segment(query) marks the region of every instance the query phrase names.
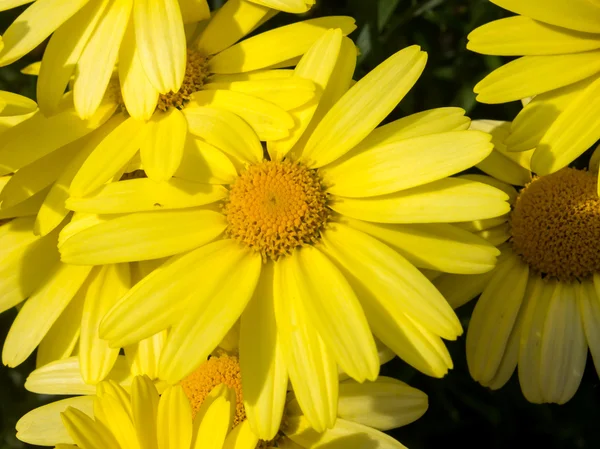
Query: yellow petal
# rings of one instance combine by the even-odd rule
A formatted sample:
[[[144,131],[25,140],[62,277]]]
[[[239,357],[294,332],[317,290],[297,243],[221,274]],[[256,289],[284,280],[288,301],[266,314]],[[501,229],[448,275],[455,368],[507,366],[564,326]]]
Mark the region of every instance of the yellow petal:
[[[120,216],[84,230],[70,237],[60,245],[62,260],[68,263],[97,265],[101,264],[154,259],[184,252],[194,249],[211,241],[223,232],[226,226],[225,218],[222,214],[208,210],[189,208],[190,209],[143,212]]]
[[[0,91],[0,104],[2,105],[0,111],[0,116],[7,117],[11,116],[28,114],[36,111],[37,105],[34,101],[21,95],[5,91]]]
[[[290,128],[294,127],[294,122],[291,116],[286,111],[272,103],[256,97],[239,92],[224,90],[203,90],[192,94],[192,102],[189,107],[199,106],[204,107],[219,108],[230,111],[236,114],[244,120],[251,126],[258,136],[260,140],[277,140],[288,136]]]
[[[98,392],[94,400],[94,414],[95,420],[102,424],[111,432],[118,443],[120,448],[140,449],[137,438],[131,415],[131,407],[129,394],[117,384],[112,384],[109,380],[98,386]],[[112,394],[117,391],[118,393]]]
[[[298,141],[310,123],[317,109],[322,92],[326,89],[339,57],[342,46],[343,36],[340,29],[333,29],[328,31],[316,41],[302,58],[298,64],[294,73],[294,79],[306,79],[314,82],[319,91],[313,101],[291,112],[295,125],[291,131],[289,137],[268,143],[269,154],[276,160],[282,159]]]
[[[391,246],[396,250],[416,267],[461,274],[474,274],[486,272],[494,268],[496,261],[496,257],[500,252],[495,248],[471,233],[448,224],[379,224],[344,218],[343,222],[354,228],[362,231],[375,237]]]
[[[141,449],[158,449],[156,438],[157,432],[157,414],[159,402],[159,395],[152,381],[146,376],[136,376],[133,380],[131,392],[131,398],[133,419]]]
[[[70,186],[70,194],[76,197],[87,195],[101,186],[115,175],[133,156],[138,150],[145,129],[145,123],[132,118],[122,119],[120,124],[116,127],[99,142],[85,161],[73,179]]]
[[[69,407],[73,407],[82,411],[89,416],[93,416],[93,397],[89,396],[82,397],[74,397],[52,402],[48,404],[34,409],[20,418],[16,425],[17,432],[16,437],[20,440],[29,444],[36,445],[52,446],[61,443],[66,444],[73,443],[73,440],[63,425],[60,414]]]
[[[141,120],[149,120],[154,112],[158,101],[159,93],[149,80],[143,67],[136,39],[133,22],[129,21],[119,52],[119,62],[118,67],[122,98],[128,112],[134,119]]]
[[[467,48],[472,51],[490,55],[520,56],[525,55],[550,55],[581,52],[600,48],[600,38],[597,34],[585,33],[549,25],[525,16],[514,16],[490,22],[477,28],[469,34]]]
[[[353,18],[341,16],[336,16],[312,19],[273,29],[247,39],[215,55],[210,61],[209,66],[211,71],[218,74],[229,73],[247,72],[271,66],[283,61],[297,57],[307,52],[313,43],[318,39],[330,28],[340,28],[345,36],[356,29]]]
[[[171,108],[167,113],[155,112],[147,126],[145,134],[140,143],[140,154],[145,172],[149,178],[155,181],[166,181],[171,178],[177,169],[181,161],[187,134],[187,122],[185,117],[177,108]]]
[[[87,0],[77,0],[66,2],[59,2],[52,0],[41,0],[28,7],[6,30],[2,37],[4,47],[0,52],[0,65],[5,66],[17,60],[35,48],[54,31],[86,4]]]
[[[319,167],[327,164],[342,156],[363,139],[393,110],[415,83],[424,69],[427,57],[418,46],[412,46],[399,51],[382,63],[352,87],[329,111],[317,127],[307,143],[301,158],[315,167]]]
[[[274,271],[274,282],[273,286],[275,310],[275,315],[283,356],[298,403],[313,428],[318,432],[322,432],[334,425],[336,419],[338,396],[338,373],[335,361],[332,354],[310,322],[308,313],[305,309],[302,298],[299,298],[295,292],[291,291],[289,286],[296,282],[293,270],[288,270],[289,260],[285,258],[275,263]]]
[[[517,100],[542,93],[574,83],[600,72],[600,49],[581,53],[545,56],[525,56],[510,62],[492,72],[474,87],[474,91],[477,95],[477,101],[492,104]],[[547,76],[550,72],[553,76]]]
[[[258,162],[262,160],[263,153],[262,146],[256,134],[250,126],[238,116],[231,112],[219,109],[207,107],[190,107],[183,110],[188,122],[188,128],[190,133],[203,139],[229,155],[247,162]]]
[[[244,396],[244,406],[249,424],[254,432],[260,439],[268,441],[274,438],[280,428],[286,397],[286,392],[288,381],[288,373],[281,354],[281,345],[278,340],[274,311],[273,294],[273,263],[266,263],[263,268],[254,295],[241,316],[241,325],[239,343],[240,365],[243,372],[242,381]]]
[[[133,19],[135,27],[136,43],[143,68],[149,80],[160,93],[177,92],[182,84],[184,78],[186,65],[186,42],[181,13],[178,0],[135,0],[133,7]]]
[[[528,274],[528,267],[515,254],[511,254],[507,259],[496,268],[493,275],[478,301],[473,312],[467,335],[466,343],[467,359],[469,370],[473,378],[485,385],[494,378],[506,349],[507,341],[514,330],[515,322],[523,301],[527,284]]]
[[[227,436],[222,449],[255,449],[260,440],[251,429],[249,420],[245,420],[234,428]]]
[[[365,198],[348,198],[336,197],[330,207],[341,214],[364,220],[385,223],[426,223],[467,221],[498,216],[508,212],[510,207],[506,200],[508,196],[504,192],[482,183],[456,178],[446,178],[421,186],[395,193],[377,197]]]
[[[598,293],[600,290],[600,275],[594,275],[593,283],[585,282],[581,284],[578,296],[578,300],[585,333],[588,345],[596,368],[596,372],[600,372],[600,316],[600,296]]]
[[[130,16],[133,0],[115,0],[110,5],[95,29],[80,57],[77,64],[73,88],[74,105],[77,112],[84,119],[92,116],[98,108],[105,93],[116,63],[120,45]]]
[[[113,367],[119,353],[119,349],[110,348],[105,340],[99,339],[98,330],[101,320],[111,307],[126,293],[130,286],[130,274],[128,265],[105,265],[94,271],[85,293],[85,304],[81,321],[81,333],[79,349],[82,379],[87,383],[96,384],[105,378]]]
[[[50,39],[44,53],[37,83],[37,100],[42,111],[48,116],[55,113],[77,63],[85,47],[109,3],[108,0],[89,2],[84,6],[72,17],[56,30]]]
[[[91,395],[96,393],[96,386],[87,384],[82,380],[80,365],[78,356],[74,356],[69,358],[56,361],[35,370],[28,377],[25,383],[25,388],[29,391],[42,394],[74,395]],[[119,356],[108,378],[121,384],[127,386],[131,384],[131,378],[128,366],[123,356]]]
[[[591,32],[600,32],[600,8],[593,2],[585,0],[576,0],[566,3],[561,0],[531,0],[524,2],[517,0],[492,0],[496,5],[518,14],[524,15],[540,21],[570,29]]]
[[[3,348],[2,357],[4,364],[13,367],[23,362],[33,351],[83,283],[91,270],[90,266],[73,266],[61,264],[51,272],[41,287],[33,293],[20,311],[8,334]]]
[[[251,3],[245,0],[229,0],[222,5],[212,16],[206,27],[202,32],[196,44],[198,50],[207,55],[214,55],[224,50],[229,47],[256,28],[259,24],[272,15],[271,10],[265,7]]]
[[[188,133],[185,144],[181,163],[178,169],[175,173],[176,177],[200,183],[217,184],[230,184],[237,178],[237,170],[231,161],[224,153],[213,146],[200,139],[198,139]]]
[[[124,348],[125,355],[129,364],[132,375],[146,375],[152,379],[158,378],[158,365],[160,356],[167,334],[166,330],[157,333],[154,335]]]
[[[351,380],[345,381],[340,384],[340,399],[338,407],[338,416],[345,420],[354,422],[383,431],[389,430],[409,424],[420,418],[426,411],[428,407],[428,399],[426,394],[419,390],[391,377],[380,376],[373,382],[358,383]]]
[[[161,396],[158,406],[157,419],[157,435],[158,449],[185,449],[189,448],[192,440],[192,410],[189,401],[184,392],[182,386],[177,386],[169,387]]]
[[[490,142],[490,135],[479,131],[455,131],[411,138],[373,148],[347,160],[325,167],[321,171],[325,184],[329,184],[328,192],[341,196],[358,198],[382,195],[418,186],[450,176],[471,167],[485,158],[491,153],[493,146]]]
[[[179,4],[183,20],[185,24],[198,22],[206,19],[210,18],[210,14],[209,7],[206,0],[179,0]]]
[[[202,276],[195,276],[202,291],[195,290],[193,303],[188,303],[188,315],[170,329],[168,338],[162,353],[159,368],[160,377],[172,383],[177,382],[192,372],[217,346],[241,315],[256,288],[262,265],[260,255],[250,253],[236,242],[225,240],[226,245],[219,255],[219,259],[206,259],[204,263],[221,264],[221,269],[212,272],[205,267]],[[235,284],[230,284],[224,279],[235,279]],[[215,279],[201,279],[210,276]],[[227,270],[227,275],[221,270]]]
[[[550,300],[544,324],[541,342],[540,373],[540,387],[544,402],[563,404],[571,399],[577,390],[581,381],[585,367],[587,356],[587,345],[576,295],[576,284],[558,283]]]
[[[94,196],[81,198],[70,198],[67,202],[67,207],[75,211],[102,214],[106,213],[115,214],[155,210],[178,209],[199,206],[215,202],[226,197],[227,191],[224,187],[207,184],[201,184],[175,178],[165,182],[157,182],[147,178],[140,178],[106,184]]]
[[[120,449],[119,445],[112,434],[101,424],[90,417],[85,413],[69,406],[65,411],[61,413],[63,423],[75,443],[80,447],[88,449]]]
[[[550,174],[568,165],[595,143],[600,133],[600,120],[597,116],[600,109],[600,101],[596,98],[600,90],[600,79],[597,79],[575,98],[557,118],[543,136],[531,160],[532,170],[541,175]]]
[[[248,0],[258,4],[259,4],[275,9],[283,11],[290,13],[303,13],[308,11],[314,2],[314,0],[310,1],[300,0]]]
[[[230,429],[232,412],[235,407],[235,394],[225,384],[221,384],[210,392],[208,399],[204,401],[194,420],[194,436],[192,444],[192,449],[222,449],[227,434]]]

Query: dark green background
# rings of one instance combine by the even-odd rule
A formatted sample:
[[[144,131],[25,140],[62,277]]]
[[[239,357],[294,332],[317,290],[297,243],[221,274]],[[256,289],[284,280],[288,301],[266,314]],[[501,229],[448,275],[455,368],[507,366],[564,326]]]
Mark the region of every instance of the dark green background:
[[[503,390],[493,392],[472,381],[466,368],[463,338],[448,344],[456,368],[441,381],[420,374],[397,359],[384,366],[382,374],[397,377],[426,392],[430,399],[430,408],[421,420],[390,433],[411,449],[431,449],[448,446],[467,448],[504,448],[534,447],[574,449],[600,448],[600,399],[599,382],[590,358],[580,389],[572,400],[564,406],[529,404],[522,398],[515,375]],[[320,0],[306,18],[335,14],[351,15],[356,18],[359,28],[351,36],[362,49],[356,76],[357,80],[390,55],[408,45],[419,44],[430,56],[423,76],[390,117],[394,118],[426,109],[444,106],[463,107],[471,118],[511,120],[521,107],[517,104],[491,106],[476,104],[472,88],[484,75],[502,63],[500,58],[473,54],[465,49],[466,35],[477,26],[506,15],[504,11],[485,0]],[[56,397],[34,395],[24,390],[23,382],[34,365],[33,357],[16,369],[0,368],[0,448],[30,448],[14,438],[14,425],[22,414]],[[38,48],[29,56],[8,67],[0,68],[0,89],[12,91],[35,98],[35,77],[21,75],[19,70],[29,63],[40,59],[43,48]],[[17,312],[10,311],[0,315],[0,336],[2,342]],[[265,29],[298,20],[297,16],[281,14],[260,29]],[[0,12],[0,34],[9,25],[19,11]],[[458,313],[466,330],[473,304],[460,308]],[[213,0],[212,6],[220,4],[220,0]]]

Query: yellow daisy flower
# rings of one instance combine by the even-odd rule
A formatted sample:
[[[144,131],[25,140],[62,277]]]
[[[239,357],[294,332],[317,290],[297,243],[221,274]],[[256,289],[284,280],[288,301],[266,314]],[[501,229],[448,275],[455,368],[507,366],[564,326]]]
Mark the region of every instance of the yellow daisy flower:
[[[247,379],[248,415],[253,427],[263,439],[271,439],[279,426],[280,410],[289,375],[299,403],[314,429],[322,431],[333,426],[338,395],[335,383],[337,366],[359,382],[376,379],[379,367],[372,332],[403,359],[428,375],[442,377],[453,364],[441,338],[454,339],[462,333],[460,323],[442,296],[415,266],[462,273],[481,273],[493,268],[498,251],[485,241],[447,223],[494,217],[509,212],[506,193],[481,183],[447,177],[483,160],[491,152],[490,135],[465,129],[470,122],[457,107],[419,113],[375,129],[417,81],[425,65],[426,55],[413,45],[392,56],[349,89],[356,59],[356,46],[338,30],[331,30],[318,40],[299,63],[295,73],[314,81],[323,91],[321,98],[291,112],[297,124],[288,138],[268,143],[268,156],[249,125],[237,120],[219,123],[220,137],[212,142],[230,156],[224,188],[203,162],[182,164],[206,178],[204,186],[182,188],[177,178],[160,184],[148,179],[135,179],[108,184],[90,197],[68,199],[68,207],[78,212],[61,233],[59,244],[63,262],[77,265],[117,263],[176,255],[134,287],[103,320],[100,333],[114,346],[127,345],[166,328],[172,328],[160,360],[159,377],[176,384],[198,366],[241,316],[241,363]]]
[[[84,118],[90,116],[99,105],[118,58],[124,66],[125,73],[131,71],[131,63],[126,61],[135,53],[141,72],[128,75],[141,81],[143,72],[158,90],[164,93],[178,90],[184,78],[186,59],[186,47],[184,23],[191,23],[208,18],[210,14],[206,0],[76,0],[65,2],[57,2],[53,0],[38,0],[26,9],[9,27],[3,35],[4,47],[0,52],[0,65],[7,65],[19,59],[41,43],[52,34],[44,54],[38,87],[38,100],[43,111],[49,113],[55,111],[70,78],[74,76],[75,105]],[[4,10],[28,3],[32,0],[18,0],[4,3],[0,8]]]
[[[469,371],[475,380],[493,389],[501,388],[517,369],[522,392],[531,403],[565,403],[574,395],[581,381],[589,348],[597,368],[600,373],[600,249],[598,236],[600,232],[600,202],[596,190],[595,173],[567,167],[552,174],[534,178],[518,191],[496,178],[489,177],[487,182],[510,192],[512,212],[495,220],[464,224],[497,244],[502,252],[497,267],[489,273],[474,276],[440,275],[433,282],[456,308],[481,293],[467,330],[466,349]],[[504,174],[516,179],[528,165],[514,163],[511,170],[506,164]],[[510,129],[510,123],[499,123],[498,128]]]
[[[469,36],[468,48],[478,53],[507,56],[523,56],[497,69],[475,86],[478,101],[485,103],[500,103],[533,97],[512,123],[510,135],[506,140],[509,151],[523,151],[536,148],[531,160],[531,170],[540,175],[547,175],[567,166],[600,138],[600,132],[596,123],[599,107],[594,100],[600,97],[600,4],[586,0],[553,1],[541,0],[493,0],[493,3],[519,15],[489,23],[474,30]]]
[[[252,431],[246,416],[243,383],[238,357],[234,354],[222,353],[211,357],[177,386],[154,385],[147,377],[136,376],[131,383],[103,382],[98,385],[96,394],[62,400],[43,406],[28,413],[17,422],[17,438],[25,442],[38,445],[75,444],[80,447],[134,448],[145,447],[144,442],[159,440],[159,447],[207,447],[210,435],[210,447],[245,448],[251,449],[280,447],[297,448],[312,448],[343,443],[348,449],[364,449],[366,443],[400,449],[405,447],[382,432],[411,423],[421,417],[427,409],[427,395],[396,379],[384,377],[362,384],[346,379],[339,382],[340,397],[335,427],[324,432],[318,432],[311,428],[299,408],[293,392],[288,392],[285,402],[285,419],[274,437],[268,441],[260,440]]]

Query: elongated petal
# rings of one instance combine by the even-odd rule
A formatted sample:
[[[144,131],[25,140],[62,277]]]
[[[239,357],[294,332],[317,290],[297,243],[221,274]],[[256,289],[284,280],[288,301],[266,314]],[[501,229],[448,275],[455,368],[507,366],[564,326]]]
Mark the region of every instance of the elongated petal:
[[[206,107],[220,108],[231,111],[239,116],[243,119],[251,126],[258,136],[260,140],[276,140],[289,136],[289,130],[294,126],[294,122],[292,118],[286,111],[272,103],[256,97],[239,92],[224,90],[202,90],[192,95],[193,104]]]
[[[251,429],[249,420],[246,420],[234,428],[227,436],[222,449],[254,449],[259,442],[259,439],[255,433]]]
[[[29,391],[41,394],[76,395],[92,395],[96,393],[96,386],[85,383],[81,376],[81,370],[78,356],[74,356],[69,358],[56,361],[35,370],[29,375],[25,383],[25,388]],[[119,356],[112,370],[107,378],[126,386],[131,385],[131,374],[124,356]]]
[[[578,299],[586,337],[587,341],[597,372],[600,372],[600,339],[598,338],[600,331],[600,296],[598,293],[600,290],[600,276],[594,274],[593,284],[585,282],[581,285]]]
[[[447,274],[443,273],[439,276],[431,281],[452,307],[454,309],[458,308],[471,300],[481,293],[487,285],[494,272],[493,270],[483,274],[467,275]]]
[[[544,135],[532,157],[531,163],[533,171],[541,175],[552,173],[569,164],[595,143],[600,133],[600,121],[597,116],[600,111],[600,101],[597,97],[600,90],[600,80],[599,78],[578,95],[556,119]]]
[[[75,408],[70,407],[61,413],[63,423],[75,443],[80,447],[88,449],[119,449],[119,446],[113,435],[103,426],[99,422],[95,421],[85,413]]]
[[[355,30],[354,19],[342,16],[332,16],[308,20],[277,28],[247,39],[219,53],[212,58],[209,67],[213,73],[230,73],[247,72],[268,67],[287,60],[300,56],[306,52],[316,40],[322,36],[329,28],[340,28],[345,35]]]
[[[471,167],[482,160],[491,153],[493,146],[490,142],[490,135],[477,131],[454,131],[456,132],[440,133],[408,139],[374,148],[343,162],[326,167],[322,170],[324,182],[331,185],[327,190],[333,194],[348,197],[366,197],[387,194],[432,182],[457,173]]]
[[[546,316],[541,340],[540,375],[540,383],[541,391],[544,402],[563,404],[572,398],[579,386],[584,372],[587,356],[587,343],[585,337],[574,284],[568,284],[558,283],[551,298]]]
[[[194,107],[184,109],[184,114],[187,119],[189,132],[194,135],[202,138],[211,144],[228,154],[247,162],[257,162],[261,160],[263,152],[262,147],[258,138],[252,128],[238,116],[228,111],[205,107]]]
[[[515,16],[493,21],[477,28],[469,34],[467,48],[472,51],[485,54],[510,56],[533,55],[550,55],[581,52],[600,48],[600,39],[597,34],[585,33],[549,25],[525,16]]]
[[[282,159],[298,141],[310,123],[317,109],[321,95],[325,90],[336,65],[342,47],[343,37],[341,29],[333,29],[328,31],[312,45],[308,52],[303,56],[294,72],[294,78],[312,80],[319,89],[315,99],[303,107],[291,112],[295,125],[287,138],[268,143],[269,154],[275,159]]]
[[[71,182],[70,189],[71,194],[76,197],[87,195],[102,185],[111,178],[131,159],[138,149],[145,130],[145,123],[129,117],[123,121],[98,144],[83,164]]]
[[[493,72],[475,86],[474,91],[478,94],[477,101],[484,103],[500,103],[522,99],[568,85],[600,72],[599,50],[572,54],[545,56],[525,56],[506,64]],[[543,75],[553,73],[551,77]]]
[[[244,406],[249,424],[259,438],[267,441],[273,439],[279,430],[284,409],[288,379],[288,373],[281,354],[281,345],[278,340],[274,311],[273,284],[273,264],[268,263],[263,268],[253,297],[248,304],[241,317],[241,325],[239,342],[240,364],[242,375],[242,384],[244,395]]]
[[[114,0],[110,5],[95,29],[77,63],[73,91],[74,105],[77,112],[82,118],[91,117],[99,107],[111,77],[117,58],[121,41],[124,35],[131,12],[133,0]]]
[[[428,399],[426,394],[415,388],[411,387],[405,383],[391,377],[379,376],[375,382],[360,383],[350,380],[345,381],[340,384],[340,399],[338,407],[338,416],[345,420],[359,423],[380,430],[388,430],[406,425],[419,419],[426,411],[428,407]]]
[[[181,12],[177,0],[135,0],[133,7],[133,18],[135,27],[136,43],[144,70],[149,80],[160,93],[166,93],[170,91],[177,92],[182,84],[185,72],[186,62],[186,43]]]
[[[327,164],[342,156],[363,139],[389,114],[412,87],[419,77],[424,68],[427,58],[425,53],[420,51],[419,46],[411,46],[402,50],[386,60],[357,83],[341,98],[322,120],[308,141],[301,157],[313,167],[319,167]]]
[[[132,384],[131,395],[132,411],[133,419],[141,449],[158,449],[156,436],[157,422],[157,414],[159,402],[159,395],[152,381],[146,376],[136,376]]]
[[[199,206],[212,203],[224,198],[228,193],[224,187],[207,184],[201,184],[175,178],[165,182],[157,182],[147,178],[141,178],[106,184],[94,196],[81,198],[72,198],[67,201],[67,208],[76,211],[102,214],[107,213],[116,214],[155,210],[178,209]]]
[[[336,197],[330,207],[339,213],[355,218],[382,223],[426,223],[467,221],[498,216],[507,213],[510,207],[506,200],[508,196],[504,192],[482,183],[456,178],[447,178],[421,186],[395,193],[377,197],[365,198],[348,198]]]
[[[190,404],[181,386],[174,386],[168,388],[161,396],[158,406],[157,419],[157,433],[158,449],[185,449],[189,448],[192,440],[192,412]]]
[[[51,115],[55,113],[69,81],[74,72],[77,63],[85,47],[109,3],[108,0],[90,1],[54,32],[48,43],[43,56],[37,83],[37,100],[42,111],[47,115]]]
[[[146,133],[140,143],[140,154],[145,172],[149,178],[155,181],[166,181],[171,178],[179,166],[183,155],[184,147],[187,135],[187,122],[185,117],[177,108],[170,108],[172,109],[165,113],[155,112],[148,124]]]
[[[29,412],[19,419],[16,425],[17,432],[16,437],[20,440],[33,445],[37,445],[52,446],[56,444],[70,444],[74,442],[62,423],[61,414],[69,407],[79,409],[89,416],[93,416],[93,397],[89,396],[75,397],[52,402],[48,404],[37,408]]]
[[[133,23],[131,20],[127,27],[119,52],[119,62],[118,67],[122,98],[128,112],[134,119],[141,120],[146,120],[150,119],[156,108],[159,95],[158,91],[148,79],[144,70],[140,57],[140,53],[137,44]]]
[[[512,331],[525,294],[528,276],[528,266],[522,263],[518,256],[513,254],[495,270],[494,274],[475,307],[467,335],[467,359],[470,372],[474,379],[482,383],[486,384],[495,376],[506,348],[506,344]]]
[[[182,320],[171,329],[160,360],[159,371],[160,377],[170,382],[177,382],[192,372],[216,347],[239,318],[255,290],[261,270],[261,257],[257,254],[252,254],[235,242],[226,240],[227,244],[219,255],[220,260],[205,260],[213,264],[221,263],[221,273],[212,273],[214,280],[204,280],[198,283],[203,290],[195,292],[193,303],[189,304],[191,310],[187,318]],[[226,279],[235,279],[235,284],[229,284]],[[208,269],[203,272],[208,275]],[[221,282],[215,283],[218,278]]]
[[[236,252],[231,241],[220,240],[183,255],[170,259],[136,284],[106,316],[100,326],[100,335],[116,347],[124,346],[148,337],[180,321],[183,308],[189,301],[191,291],[205,292],[204,297],[211,294],[209,286],[224,281],[230,260]],[[205,286],[198,285],[199,276],[212,284]],[[172,307],[164,308],[165,301]]]
[[[570,29],[597,33],[600,32],[600,8],[593,2],[585,0],[574,0],[570,3],[566,3],[560,0],[532,0],[527,2],[523,2],[519,0],[492,0],[495,4],[510,11],[548,23]]]
[[[290,262],[284,259],[275,264],[274,285],[275,316],[284,359],[289,372],[290,379],[299,405],[314,429],[321,432],[333,426],[336,419],[338,396],[338,375],[335,360],[330,351],[310,322],[302,300],[290,286],[297,282],[292,271],[283,266]]]
[[[260,24],[265,19],[271,15],[271,9],[243,0],[229,0],[222,5],[212,16],[206,27],[202,32],[196,44],[198,50],[207,55],[214,55],[226,49],[248,34]]]
[[[84,230],[72,236],[60,245],[62,261],[78,264],[101,264],[154,259],[188,251],[207,243],[222,233],[226,226],[225,219],[222,214],[208,210],[192,208],[183,210],[143,212],[121,216]]]
[[[156,379],[158,376],[158,367],[160,356],[166,339],[167,331],[165,330],[159,332],[152,336],[144,339],[134,344],[125,347],[124,350],[127,361],[130,367],[130,370],[133,375],[146,375],[151,379]]]
[[[222,449],[227,434],[230,429],[232,412],[235,407],[235,395],[231,396],[232,391],[224,383],[212,390],[202,405],[194,421],[194,428],[195,432],[192,444],[192,449]]]
[[[358,448],[367,448],[371,446],[380,449],[405,449],[407,448],[393,438],[384,433],[364,425],[342,419],[338,419],[334,427],[326,432],[321,433],[312,428],[306,417],[302,416],[290,418],[286,432],[286,436],[304,448],[310,448],[325,447],[329,449]]]
[[[88,0],[76,0],[68,2],[64,2],[57,0],[44,0],[36,2],[25,10],[9,27],[4,33],[2,37],[4,45],[0,52],[0,65],[5,66],[17,60],[36,47],[55,30],[86,4]]]
[[[119,444],[120,448],[140,449],[132,419],[131,407],[129,395],[124,389],[117,384],[111,381],[107,381],[97,387],[97,394],[94,399],[94,419],[104,425],[112,434]]]
[[[8,334],[3,348],[2,357],[4,364],[13,367],[23,362],[33,351],[83,283],[91,270],[90,266],[73,266],[60,264],[49,276],[38,290],[33,293],[20,311]]]
[[[496,256],[501,254],[496,248],[469,232],[447,224],[402,224],[378,224],[349,219],[343,219],[349,226],[367,233],[390,245],[417,267],[452,273],[473,274],[486,272],[494,268],[496,261]]]
[[[201,183],[216,184],[230,184],[237,178],[237,172],[236,168],[229,158],[220,150],[204,141],[195,137],[188,133],[184,148],[181,164],[175,174],[176,177]]]
[[[129,266],[125,265],[106,265],[98,270],[88,286],[85,296],[85,304],[81,321],[80,354],[81,374],[86,383],[95,384],[101,381],[108,375],[118,356],[119,349],[110,348],[105,340],[100,339],[98,335],[99,323],[111,307],[126,293],[130,286]]]
[[[210,13],[208,4],[206,0],[179,0],[179,4],[184,24],[185,23],[193,23],[201,21],[210,18]]]
[[[314,0],[310,1],[300,0],[250,0],[250,1],[275,9],[291,13],[302,13],[308,11],[314,2]]]

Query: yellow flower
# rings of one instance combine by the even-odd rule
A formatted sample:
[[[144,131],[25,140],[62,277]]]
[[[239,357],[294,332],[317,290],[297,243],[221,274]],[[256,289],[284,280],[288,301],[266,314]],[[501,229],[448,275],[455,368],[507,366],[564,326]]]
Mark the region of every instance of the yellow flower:
[[[17,424],[17,438],[27,443],[39,445],[76,444],[80,447],[95,447],[133,449],[151,446],[166,447],[262,448],[289,447],[311,448],[331,444],[342,445],[350,449],[364,449],[367,443],[389,448],[400,449],[405,447],[382,432],[408,424],[420,418],[427,410],[428,400],[425,394],[396,379],[384,377],[362,384],[346,379],[339,382],[340,400],[337,409],[338,420],[331,430],[318,432],[311,428],[299,408],[293,392],[288,392],[285,402],[285,420],[271,440],[262,441],[253,433],[245,412],[246,396],[242,389],[243,379],[240,371],[239,360],[235,354],[222,353],[211,357],[193,373],[176,386],[153,384],[148,377],[134,377],[132,381],[118,383],[112,380],[100,383],[95,391],[83,392],[74,385],[65,389],[64,384],[73,383],[65,372],[62,376],[52,373],[53,384],[63,386],[59,394],[86,394],[86,396],[64,399],[33,410],[21,418]],[[57,394],[48,382],[44,385],[39,382],[42,374],[34,371],[27,382],[43,392]]]
[[[427,58],[415,45],[398,52],[349,89],[356,59],[356,47],[338,30],[331,30],[319,39],[298,64],[295,72],[315,82],[323,92],[321,98],[291,112],[297,124],[289,138],[268,142],[269,156],[265,156],[258,137],[245,122],[235,119],[215,123],[211,142],[229,156],[221,162],[191,161],[181,165],[205,180],[195,185],[178,178],[161,183],[142,178],[108,184],[90,197],[68,199],[68,207],[78,212],[61,233],[59,247],[65,264],[108,264],[176,255],[135,286],[103,320],[100,334],[114,346],[127,345],[166,328],[172,328],[159,364],[159,377],[174,384],[194,370],[241,316],[240,357],[246,379],[245,394],[252,398],[246,409],[253,428],[265,439],[273,438],[281,417],[274,405],[282,403],[289,375],[301,408],[314,428],[320,432],[335,424],[337,366],[359,382],[376,379],[379,367],[373,334],[410,364],[429,375],[442,377],[453,364],[441,338],[455,339],[462,331],[459,321],[442,296],[415,266],[462,273],[481,273],[493,268],[498,251],[485,241],[447,223],[494,217],[508,212],[507,194],[482,183],[447,177],[483,160],[492,151],[489,134],[466,130],[469,121],[457,107],[419,113],[375,129],[418,80]]]
[[[600,138],[600,133],[597,123],[600,107],[596,100],[600,95],[600,4],[586,0],[555,1],[539,0],[492,0],[497,5],[520,15],[495,21],[478,28],[470,34],[467,48],[485,54],[522,57],[508,63],[493,72],[475,86],[478,101],[485,103],[500,103],[533,97],[512,123],[510,135],[505,141],[509,151],[523,151],[536,148],[531,160],[532,171],[540,175],[547,175],[567,166]]]
[[[565,403],[574,395],[581,381],[589,347],[598,371],[600,364],[600,248],[598,237],[600,230],[600,203],[595,186],[595,173],[567,167],[552,174],[512,183],[525,186],[518,193],[513,187],[497,179],[502,176],[487,177],[487,182],[502,188],[510,195],[513,208],[511,213],[496,219],[464,224],[465,228],[473,230],[498,246],[502,253],[496,268],[488,273],[473,276],[437,275],[433,282],[455,308],[481,293],[467,331],[466,348],[469,370],[475,380],[493,389],[501,388],[517,369],[521,388],[528,401],[536,403]],[[526,160],[505,166],[503,174],[515,179],[522,175],[528,164]],[[511,123],[495,124],[501,130],[495,135],[506,136]],[[502,146],[501,136],[498,144]]]
[[[210,14],[206,0],[75,0],[59,3],[52,0],[38,0],[30,6],[12,23],[3,36],[4,47],[0,52],[0,65],[7,65],[17,60],[37,46],[52,34],[44,55],[38,86],[38,100],[43,111],[49,114],[55,111],[70,78],[74,75],[75,106],[84,118],[90,116],[98,106],[111,77],[116,61],[120,59],[123,73],[140,81],[146,76],[160,92],[177,91],[183,81],[186,57],[186,40],[183,23],[192,23],[208,18]],[[134,53],[137,60],[139,73],[130,73],[134,68],[129,60]],[[11,8],[29,2],[21,0],[3,5],[3,9]]]

